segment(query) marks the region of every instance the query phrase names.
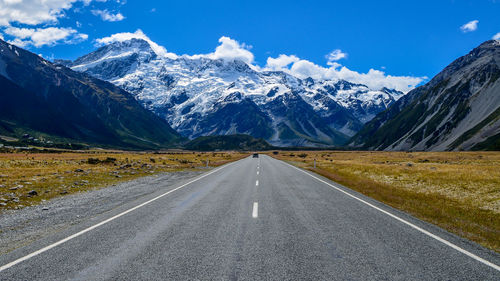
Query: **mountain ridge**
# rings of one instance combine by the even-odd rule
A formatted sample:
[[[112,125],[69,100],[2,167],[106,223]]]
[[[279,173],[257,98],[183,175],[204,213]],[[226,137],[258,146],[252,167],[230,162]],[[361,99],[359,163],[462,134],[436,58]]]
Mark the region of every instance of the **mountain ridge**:
[[[213,59],[201,56],[164,57],[155,53],[145,40],[134,39],[108,44],[70,63],[66,61],[57,61],[77,71],[84,72],[112,83],[132,93],[141,104],[166,120],[175,129],[183,135],[192,138],[205,135],[242,133],[264,138],[273,145],[295,146],[299,145],[320,146],[342,145],[361,128],[363,124],[401,97],[404,93],[389,89],[373,90],[364,85],[351,83],[344,80],[334,81],[330,80],[300,79],[282,71],[273,71],[258,69],[239,60]],[[282,111],[293,111],[289,106],[288,101],[294,101],[291,105],[296,106],[305,111],[313,122],[300,117],[298,113],[292,114]],[[236,111],[240,112],[244,109],[249,110],[251,116],[239,113],[240,118],[235,118]],[[260,128],[250,130],[248,124],[252,122]]]
[[[406,95],[365,125],[363,129],[350,141],[350,146],[366,149],[389,150],[463,150],[486,149],[490,147],[499,147],[500,131],[500,68],[500,41],[494,40],[488,40],[467,54],[455,60],[426,84],[411,91]],[[486,142],[492,142],[488,144],[480,144]]]
[[[0,40],[0,86],[2,90],[0,97],[0,130],[2,134],[14,135],[18,137],[27,131],[48,137],[109,147],[140,149],[153,149],[172,146],[182,139],[167,123],[142,107],[131,94],[108,82],[97,79],[89,75],[77,72],[60,65],[55,65],[35,54]]]

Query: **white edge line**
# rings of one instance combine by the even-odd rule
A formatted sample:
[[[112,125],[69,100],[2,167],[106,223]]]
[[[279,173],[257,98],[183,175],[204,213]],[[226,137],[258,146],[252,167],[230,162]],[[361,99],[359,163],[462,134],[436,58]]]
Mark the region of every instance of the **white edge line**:
[[[252,217],[255,218],[259,217],[258,216],[258,202],[254,202],[253,207]]]
[[[138,205],[114,216],[94,225],[74,234],[67,237],[43,248],[29,254],[25,256],[15,260],[0,267],[0,272],[1,272],[15,265],[38,255],[53,248],[77,237],[96,228],[116,219],[120,217],[144,206],[171,193],[184,187],[197,181],[218,171],[235,163],[235,162],[225,165],[201,176],[195,179],[176,188],[162,194],[156,197]]]
[[[285,162],[282,162],[302,172],[323,183],[347,195],[352,198],[357,200],[385,214],[411,227],[432,238],[460,252],[500,272],[500,266],[497,265],[474,254],[446,240],[436,235],[413,224],[395,215],[376,206],[341,189],[313,175],[303,170]]]

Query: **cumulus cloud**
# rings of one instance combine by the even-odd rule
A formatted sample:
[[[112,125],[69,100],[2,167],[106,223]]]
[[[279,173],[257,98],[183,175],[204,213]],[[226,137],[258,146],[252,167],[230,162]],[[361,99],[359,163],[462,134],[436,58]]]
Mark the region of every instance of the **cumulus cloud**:
[[[364,84],[373,89],[380,89],[386,87],[391,89],[395,89],[406,93],[414,88],[423,81],[427,79],[427,77],[399,76],[388,75],[383,71],[371,69],[366,73],[361,73],[351,70],[344,66],[339,69],[341,70],[333,69],[329,70],[333,73],[329,73],[334,77],[336,76],[340,79],[351,81],[351,82]]]
[[[347,53],[343,52],[338,48],[325,56],[328,67],[322,66],[307,60],[301,59],[294,55],[288,55],[282,54],[275,58],[269,57],[264,70],[281,70],[302,79],[309,77],[322,80],[347,80],[351,82],[363,84],[372,89],[380,89],[384,87],[395,89],[405,92],[409,92],[428,77],[397,76],[387,75],[384,71],[371,69],[366,73],[360,73],[343,66],[336,61],[347,58]]]
[[[120,13],[113,14],[107,10],[93,10],[90,12],[96,16],[100,16],[103,21],[107,21],[112,22],[120,21],[126,18]]]
[[[49,22],[55,22],[62,14],[63,10],[68,9],[71,7],[74,0],[49,0],[45,1],[35,0],[29,0],[25,1],[19,0],[0,0],[0,25],[7,26],[12,22],[33,25]]]
[[[287,55],[281,54],[276,58],[268,57],[266,67],[272,70],[282,70],[287,67],[292,63],[296,62],[300,60],[297,56],[293,55]]]
[[[473,31],[477,30],[478,26],[478,20],[473,20],[461,26],[460,29],[465,33],[469,32],[473,32]]]
[[[248,64],[252,64],[254,60],[254,55],[249,51],[250,47],[242,43],[242,44],[226,36],[222,36],[219,40],[220,45],[216,47],[215,52],[208,55],[208,57],[213,59],[236,60],[240,60]]]
[[[58,19],[65,16],[65,13],[73,7],[75,3],[80,2],[84,5],[88,5],[92,2],[105,2],[108,0],[0,0],[0,25],[5,28],[4,33],[9,36],[15,38],[9,38],[11,43],[15,44],[22,47],[31,46],[40,47],[46,45],[50,46],[62,43],[71,44],[80,42],[88,39],[88,35],[76,31],[75,29],[66,27],[46,27],[58,24]],[[24,26],[22,28],[16,27],[20,25]],[[81,26],[77,21],[77,27]]]
[[[56,23],[60,17],[64,16],[64,11],[70,9],[75,2],[82,1],[80,0],[0,0],[0,26],[7,26],[13,23],[17,23],[31,25],[36,25],[44,23]],[[84,4],[89,4],[93,0],[83,0]],[[106,0],[100,0],[100,2],[104,2]]]
[[[147,36],[146,36],[142,30],[138,29],[133,33],[128,32],[118,33],[112,35],[104,38],[96,39],[97,46],[106,45],[115,42],[121,42],[129,40],[134,38],[143,40],[147,41],[155,53],[160,56],[175,58],[178,56],[172,53],[168,53],[164,47],[159,45],[154,42]]]
[[[347,58],[347,53],[342,52],[340,49],[336,49],[331,52],[326,56],[327,60],[327,64],[333,66],[333,65],[337,65],[336,61],[341,60],[339,59]]]
[[[289,56],[281,55],[277,58],[268,58],[268,63],[265,68],[268,70],[276,70],[276,61],[283,61],[283,64],[277,64],[280,66],[288,62],[290,62],[284,67],[279,68],[282,70],[299,78],[303,79],[309,77],[322,80],[339,80],[341,79],[356,83],[360,83],[366,85],[372,89],[380,89],[384,87],[396,89],[400,91],[407,92],[411,90],[427,78],[428,77],[396,76],[388,75],[384,72],[379,70],[371,69],[366,73],[361,73],[348,69],[348,68],[330,60],[327,63],[330,67],[324,67],[307,60],[299,59],[296,56],[291,62],[283,60]]]
[[[21,47],[32,45],[36,47],[40,47],[46,45],[50,46],[55,45],[61,43],[67,43],[72,44],[81,42],[88,39],[88,35],[86,34],[79,33],[75,30],[71,28],[60,28],[56,27],[42,28],[25,28],[9,27],[4,30],[4,32],[9,35],[15,37],[15,39],[10,41],[11,43]]]
[[[251,46],[239,42],[226,36],[223,36],[218,39],[219,44],[216,48],[214,52],[206,54],[184,55],[182,56],[192,59],[206,58],[215,59],[221,59],[227,61],[239,60],[249,64],[249,66],[255,69],[259,69],[257,66],[253,65],[254,57],[253,53],[250,51]]]
[[[491,38],[494,40],[500,40],[500,32],[496,34]]]

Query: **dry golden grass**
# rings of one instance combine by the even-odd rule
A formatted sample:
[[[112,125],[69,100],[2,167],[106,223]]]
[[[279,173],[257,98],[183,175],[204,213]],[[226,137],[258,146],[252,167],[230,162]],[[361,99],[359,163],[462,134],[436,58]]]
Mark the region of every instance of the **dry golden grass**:
[[[248,155],[236,152],[218,152],[214,153],[192,152],[137,153],[133,152],[107,151],[89,151],[87,152],[35,153],[0,153],[0,211],[7,209],[16,209],[40,203],[41,201],[68,194],[106,186],[144,176],[162,172],[170,172],[205,167],[207,159],[212,167],[240,159]]]
[[[293,164],[316,172],[366,195],[392,206],[410,213],[419,218],[443,227],[449,231],[477,242],[500,253],[500,152],[373,152],[301,151],[299,152],[281,152],[277,155],[269,154],[274,157],[289,161]],[[317,159],[317,169],[312,168],[314,159]]]

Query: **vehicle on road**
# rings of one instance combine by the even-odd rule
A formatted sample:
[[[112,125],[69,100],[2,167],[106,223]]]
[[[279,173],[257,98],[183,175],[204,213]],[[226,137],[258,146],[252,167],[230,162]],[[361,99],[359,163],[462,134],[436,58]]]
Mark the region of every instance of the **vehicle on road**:
[[[258,158],[259,156],[259,154],[258,153],[254,153],[253,156],[253,158]]]

